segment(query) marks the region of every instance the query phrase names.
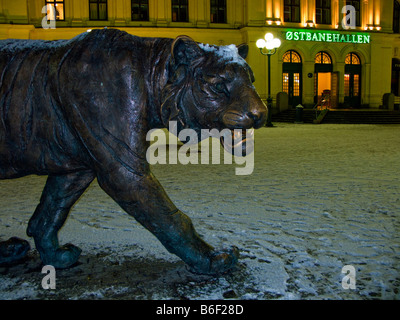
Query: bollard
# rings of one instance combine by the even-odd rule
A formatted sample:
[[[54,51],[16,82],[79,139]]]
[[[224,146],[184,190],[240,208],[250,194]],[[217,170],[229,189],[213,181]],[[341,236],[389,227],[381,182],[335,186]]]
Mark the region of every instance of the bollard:
[[[296,116],[295,123],[303,123],[303,111],[304,107],[300,104],[296,106]]]

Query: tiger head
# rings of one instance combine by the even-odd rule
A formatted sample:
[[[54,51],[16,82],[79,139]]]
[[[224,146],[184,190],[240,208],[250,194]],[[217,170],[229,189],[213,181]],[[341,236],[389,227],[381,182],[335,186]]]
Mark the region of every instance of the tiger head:
[[[161,112],[163,121],[166,126],[169,121],[177,121],[179,129],[190,128],[194,130],[199,134],[201,129],[216,129],[221,131],[226,128],[230,129],[232,134],[253,128],[257,129],[263,126],[266,120],[267,108],[257,93],[253,84],[255,80],[252,70],[245,60],[249,49],[247,45],[239,45],[219,46],[197,43],[187,36],[180,36],[173,41],[171,49],[171,55],[169,67],[169,80],[163,91],[163,102]],[[242,135],[240,141],[233,139],[243,149],[248,136]],[[222,137],[221,142],[225,142]]]

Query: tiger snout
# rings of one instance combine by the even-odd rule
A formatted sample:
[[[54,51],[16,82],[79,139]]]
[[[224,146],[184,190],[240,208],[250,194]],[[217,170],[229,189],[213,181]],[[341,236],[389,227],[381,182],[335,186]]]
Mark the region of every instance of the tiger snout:
[[[248,129],[253,128],[258,129],[265,125],[267,117],[267,108],[261,100],[256,102],[250,101],[248,108],[243,109],[247,111],[229,110],[223,114],[222,118],[222,122],[227,128],[232,129],[238,129],[236,128],[244,129]]]

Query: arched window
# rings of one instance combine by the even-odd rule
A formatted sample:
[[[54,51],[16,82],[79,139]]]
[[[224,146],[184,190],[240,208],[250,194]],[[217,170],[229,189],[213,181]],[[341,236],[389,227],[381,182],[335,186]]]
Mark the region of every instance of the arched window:
[[[318,64],[332,64],[332,60],[329,54],[325,52],[322,51],[318,53],[317,54],[315,58],[315,63]]]
[[[283,63],[302,63],[301,57],[300,56],[297,52],[293,50],[289,50],[283,55],[282,59]]]
[[[359,65],[361,64],[360,59],[356,53],[352,53],[347,54],[345,60],[345,64],[348,65]]]

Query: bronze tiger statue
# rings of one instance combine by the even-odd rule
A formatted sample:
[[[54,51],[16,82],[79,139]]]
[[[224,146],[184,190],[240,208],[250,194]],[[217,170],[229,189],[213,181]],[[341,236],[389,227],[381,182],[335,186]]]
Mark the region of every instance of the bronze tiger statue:
[[[152,128],[167,128],[169,121],[177,121],[179,130],[190,128],[199,133],[201,129],[240,129],[259,128],[265,124],[267,110],[253,86],[254,76],[245,59],[248,53],[248,46],[212,46],[200,44],[185,36],[174,39],[137,37],[116,29],[103,29],[85,33],[70,40],[47,41],[35,40],[0,40],[0,179],[11,179],[33,174],[48,176],[40,201],[28,225],[27,235],[33,238],[43,263],[58,268],[67,268],[75,264],[82,250],[71,244],[60,245],[57,235],[73,205],[95,178],[102,189],[123,209],[157,237],[168,251],[178,256],[195,272],[203,274],[219,274],[232,268],[238,260],[239,252],[236,247],[218,250],[207,243],[197,234],[190,219],[174,205],[152,173],[145,156],[149,144],[145,136]],[[27,241],[15,237],[0,243],[0,264],[18,263],[30,249]]]

